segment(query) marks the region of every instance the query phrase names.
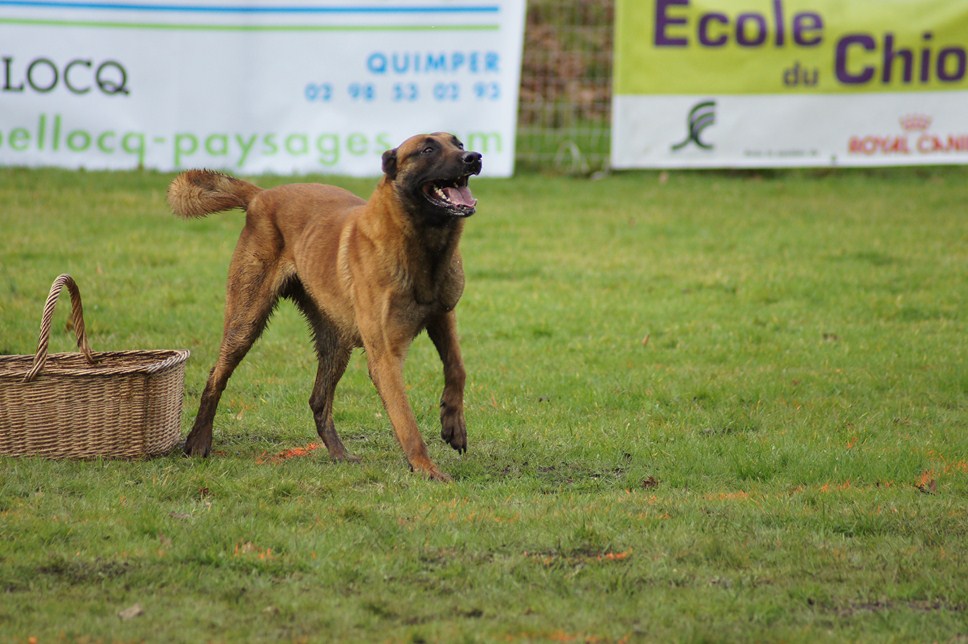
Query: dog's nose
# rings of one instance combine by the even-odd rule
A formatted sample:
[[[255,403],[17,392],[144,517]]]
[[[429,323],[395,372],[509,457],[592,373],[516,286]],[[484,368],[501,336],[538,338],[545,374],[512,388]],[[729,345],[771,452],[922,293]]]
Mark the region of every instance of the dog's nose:
[[[481,162],[482,158],[482,154],[477,152],[468,151],[463,154],[463,161],[465,165],[473,165]]]

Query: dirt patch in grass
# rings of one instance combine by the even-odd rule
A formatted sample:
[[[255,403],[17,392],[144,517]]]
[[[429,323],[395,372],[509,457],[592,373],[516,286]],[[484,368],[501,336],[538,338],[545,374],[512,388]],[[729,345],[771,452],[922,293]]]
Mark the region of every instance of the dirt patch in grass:
[[[69,561],[59,559],[40,566],[36,571],[40,574],[50,576],[71,584],[86,584],[103,580],[119,578],[129,573],[132,565],[128,562],[108,560],[96,560],[92,562],[76,561]]]

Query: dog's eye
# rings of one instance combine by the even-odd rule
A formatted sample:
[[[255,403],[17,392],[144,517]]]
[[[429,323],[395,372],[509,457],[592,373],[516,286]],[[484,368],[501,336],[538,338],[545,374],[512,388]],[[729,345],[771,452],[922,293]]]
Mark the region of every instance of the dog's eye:
[[[425,148],[424,148],[422,152],[424,154],[432,154],[435,150],[436,149],[430,146],[429,146]]]

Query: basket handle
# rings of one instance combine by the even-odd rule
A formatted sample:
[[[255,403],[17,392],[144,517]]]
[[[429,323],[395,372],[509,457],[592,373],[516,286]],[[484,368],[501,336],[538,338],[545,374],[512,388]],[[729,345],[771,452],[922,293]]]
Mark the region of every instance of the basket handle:
[[[48,356],[48,348],[52,319],[56,303],[63,287],[67,287],[70,294],[72,306],[72,319],[78,347],[90,365],[97,364],[88,344],[83,317],[82,305],[79,290],[75,281],[69,274],[62,274],[56,278],[52,285],[46,301],[43,313],[38,347],[30,370],[23,379],[24,383],[33,381],[44,367]]]

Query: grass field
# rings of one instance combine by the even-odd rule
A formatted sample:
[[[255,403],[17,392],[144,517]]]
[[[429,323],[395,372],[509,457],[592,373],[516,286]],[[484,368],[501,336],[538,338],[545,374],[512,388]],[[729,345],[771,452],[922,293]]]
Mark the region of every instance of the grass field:
[[[418,338],[406,368],[412,403],[437,464],[456,479],[448,486],[409,473],[360,356],[356,354],[337,393],[336,425],[361,464],[332,464],[319,449],[307,403],[316,366],[305,325],[288,302],[230,382],[216,420],[215,455],[206,461],[170,456],[143,462],[69,462],[0,458],[0,641],[97,641],[951,641],[968,639],[968,219],[968,169],[763,173],[629,173],[592,181],[529,174],[512,180],[475,182],[479,211],[468,223],[462,246],[468,284],[458,312],[468,379],[469,452],[461,458],[436,437],[441,372],[429,340]],[[93,349],[189,348],[183,428],[187,431],[219,341],[225,272],[242,221],[237,212],[186,223],[167,214],[163,197],[169,174],[0,170],[0,354],[32,353],[44,298],[55,275],[70,271],[80,284]],[[70,350],[66,302],[58,311],[52,350]],[[336,180],[366,196],[374,181]]]

